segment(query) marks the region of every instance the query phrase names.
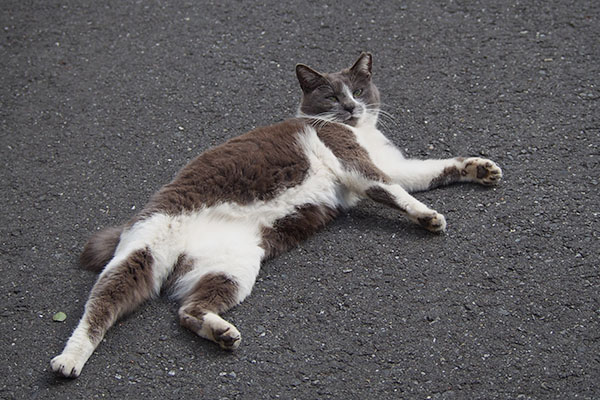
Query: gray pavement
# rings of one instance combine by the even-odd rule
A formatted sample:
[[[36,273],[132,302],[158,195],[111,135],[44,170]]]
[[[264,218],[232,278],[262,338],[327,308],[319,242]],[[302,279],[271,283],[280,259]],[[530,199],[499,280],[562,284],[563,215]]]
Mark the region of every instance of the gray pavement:
[[[598,264],[600,202],[598,195],[600,148],[600,4],[596,1],[390,1],[362,2],[120,1],[98,2],[5,0],[0,3],[0,199],[2,206],[0,229],[0,398],[33,399],[145,398],[286,399],[427,399],[594,399],[600,397],[600,274]],[[392,121],[384,119],[384,131],[413,158],[483,155],[498,161],[506,175],[501,187],[489,189],[464,184],[416,195],[447,217],[448,233],[438,237],[408,224],[392,210],[366,202],[293,251],[265,264],[251,298],[225,316],[243,332],[240,350],[229,354],[178,326],[175,303],[162,297],[115,325],[76,380],[57,379],[49,370],[49,360],[59,352],[79,319],[95,274],[78,268],[77,256],[92,231],[127,219],[195,154],[251,128],[280,121],[294,114],[300,96],[293,70],[298,61],[326,71],[348,66],[363,49],[374,54],[374,77]],[[67,313],[66,322],[52,322],[57,310]]]

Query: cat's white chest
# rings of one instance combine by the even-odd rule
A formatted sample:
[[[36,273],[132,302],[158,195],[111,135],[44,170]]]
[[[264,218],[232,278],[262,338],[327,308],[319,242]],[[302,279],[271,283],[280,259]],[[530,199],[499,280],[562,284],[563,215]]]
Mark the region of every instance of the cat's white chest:
[[[357,141],[367,152],[374,164],[384,172],[389,175],[396,169],[398,160],[404,159],[402,152],[380,131],[373,125],[368,124],[353,128]]]

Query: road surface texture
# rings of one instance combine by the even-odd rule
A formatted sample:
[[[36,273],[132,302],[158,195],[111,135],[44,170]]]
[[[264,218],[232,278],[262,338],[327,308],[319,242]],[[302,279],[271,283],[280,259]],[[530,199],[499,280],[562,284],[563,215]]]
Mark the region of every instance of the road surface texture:
[[[596,399],[600,397],[599,195],[600,145],[600,2],[594,1],[275,1],[111,1],[105,2],[4,0],[0,6],[1,261],[0,268],[0,399],[99,399],[103,398],[186,399],[398,399]],[[374,54],[374,76],[387,111],[395,119],[383,118],[382,128],[410,157],[429,158],[479,154],[500,163],[506,176],[499,188],[458,185],[415,195],[447,217],[448,229],[445,235],[433,235],[405,221],[393,210],[366,201],[296,249],[264,265],[251,297],[225,316],[241,330],[244,343],[232,354],[178,326],[176,303],[164,297],[148,303],[111,329],[76,380],[57,378],[49,369],[49,360],[59,353],[80,317],[95,275],[78,267],[77,258],[88,235],[98,229],[125,221],[144,205],[149,196],[199,152],[255,127],[275,123],[295,114],[300,95],[293,68],[300,61],[325,72],[349,66],[363,49]],[[62,310],[68,318],[54,323],[53,315]]]

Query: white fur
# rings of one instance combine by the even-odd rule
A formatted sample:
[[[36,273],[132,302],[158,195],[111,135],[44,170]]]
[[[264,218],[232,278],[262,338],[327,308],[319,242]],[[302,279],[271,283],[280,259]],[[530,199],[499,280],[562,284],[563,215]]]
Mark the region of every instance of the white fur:
[[[53,371],[58,372],[65,376],[71,377],[75,377],[79,376],[83,367],[95,349],[95,347],[91,342],[87,334],[88,326],[84,319],[82,318],[78,325],[78,326],[69,339],[61,355],[54,357],[51,361],[51,367]]]

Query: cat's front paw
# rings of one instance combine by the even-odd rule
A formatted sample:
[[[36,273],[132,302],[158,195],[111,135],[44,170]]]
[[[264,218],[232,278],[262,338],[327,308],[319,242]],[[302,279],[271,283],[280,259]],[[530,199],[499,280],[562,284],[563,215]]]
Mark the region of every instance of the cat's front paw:
[[[58,374],[68,378],[75,378],[79,376],[83,367],[84,363],[79,358],[72,354],[64,354],[64,353],[60,355],[53,358],[50,363],[51,365],[51,369]]]
[[[497,164],[490,160],[476,157],[474,158],[469,158],[464,161],[464,166],[460,174],[471,181],[479,183],[487,186],[496,185],[500,182],[503,174],[501,169]]]
[[[434,211],[429,212],[429,213],[421,215],[416,218],[416,222],[423,227],[428,230],[435,233],[440,233],[445,231],[446,227],[446,221],[444,216]]]

